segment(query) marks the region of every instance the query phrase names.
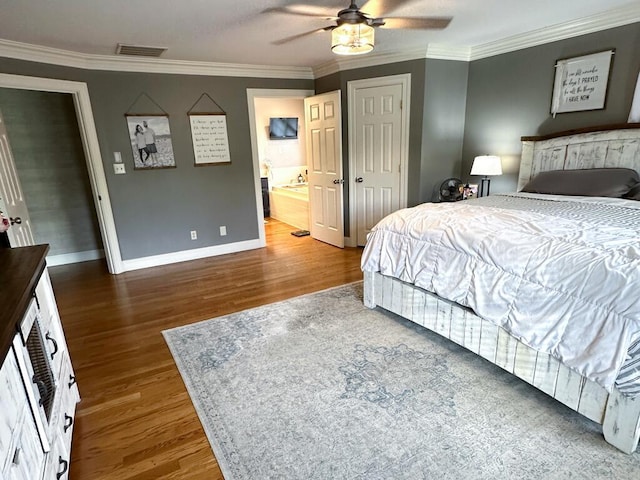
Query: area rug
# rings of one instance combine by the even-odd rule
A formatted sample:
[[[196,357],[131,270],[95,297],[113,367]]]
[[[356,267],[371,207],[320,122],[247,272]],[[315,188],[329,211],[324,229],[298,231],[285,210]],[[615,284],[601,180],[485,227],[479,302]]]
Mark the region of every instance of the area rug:
[[[474,354],[414,324],[382,310],[363,307],[361,283],[355,283],[163,332],[226,480],[289,479],[547,479],[640,479],[640,454],[625,455],[603,441],[600,427]]]

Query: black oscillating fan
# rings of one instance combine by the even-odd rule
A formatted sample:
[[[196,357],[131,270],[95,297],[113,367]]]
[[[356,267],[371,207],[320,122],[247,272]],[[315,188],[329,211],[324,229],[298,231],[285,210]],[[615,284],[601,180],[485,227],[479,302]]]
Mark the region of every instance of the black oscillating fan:
[[[460,179],[456,178],[448,178],[442,182],[440,187],[439,192],[440,201],[445,202],[452,202],[462,200],[464,191],[464,185]]]

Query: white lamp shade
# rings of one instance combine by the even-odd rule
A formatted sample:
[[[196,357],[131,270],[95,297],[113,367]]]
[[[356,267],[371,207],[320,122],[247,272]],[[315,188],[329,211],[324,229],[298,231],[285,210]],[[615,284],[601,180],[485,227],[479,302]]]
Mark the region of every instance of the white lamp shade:
[[[344,55],[351,55],[364,54],[373,50],[374,46],[374,28],[364,23],[359,23],[353,24],[347,23],[343,23],[332,30],[332,51],[337,54]]]
[[[493,155],[476,156],[473,161],[472,168],[470,174],[473,175],[481,175],[485,176],[502,175],[502,170],[500,157]]]

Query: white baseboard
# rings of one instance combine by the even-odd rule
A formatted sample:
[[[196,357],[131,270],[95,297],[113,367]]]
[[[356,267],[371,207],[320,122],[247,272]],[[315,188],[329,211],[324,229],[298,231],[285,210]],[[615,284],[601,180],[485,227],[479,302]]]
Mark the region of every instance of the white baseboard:
[[[259,239],[252,240],[190,250],[133,259],[122,261],[125,272],[186,261],[249,250],[265,247],[265,243]]]
[[[104,250],[100,249],[101,250],[94,250],[55,255],[47,255],[46,261],[48,266],[56,266],[82,262],[100,259],[105,257]]]

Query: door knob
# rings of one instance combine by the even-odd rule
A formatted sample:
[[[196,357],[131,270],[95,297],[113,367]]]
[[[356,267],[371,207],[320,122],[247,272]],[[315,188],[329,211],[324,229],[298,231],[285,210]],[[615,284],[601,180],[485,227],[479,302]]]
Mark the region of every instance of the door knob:
[[[335,184],[343,184],[344,182],[344,180],[342,179],[334,179],[333,182]]]
[[[357,183],[361,183],[363,182],[363,178],[361,177],[356,177],[355,182]]]
[[[16,218],[10,217],[11,226],[12,225],[17,224],[21,224],[22,222],[21,218],[19,217],[14,217]]]

